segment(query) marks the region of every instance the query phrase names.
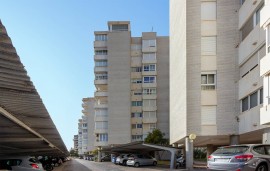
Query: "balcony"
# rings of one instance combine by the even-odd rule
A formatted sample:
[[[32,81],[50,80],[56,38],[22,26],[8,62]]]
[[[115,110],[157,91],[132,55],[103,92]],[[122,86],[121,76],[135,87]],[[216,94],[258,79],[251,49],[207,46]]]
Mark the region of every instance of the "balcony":
[[[157,122],[157,118],[155,117],[147,117],[145,118],[144,116],[143,121],[144,125],[146,123],[156,123]]]
[[[94,80],[94,84],[97,85],[101,85],[108,84],[108,80],[106,79],[102,79],[98,80]]]
[[[143,46],[142,51],[142,52],[147,53],[152,52],[156,52],[157,51],[157,47],[155,46]]]
[[[238,25],[239,29],[240,29],[251,16],[255,11],[259,4],[263,2],[261,1],[265,1],[263,0],[246,0],[239,10],[239,27]]]
[[[102,47],[100,48],[104,47],[107,47],[107,41],[94,41],[94,48],[97,48]]]
[[[157,71],[143,71],[142,74],[143,76],[147,75],[151,76],[152,75],[157,75]]]
[[[85,110],[82,110],[82,113],[87,114],[88,113],[87,110],[83,109]]]
[[[157,83],[143,83],[142,86],[144,88],[150,88],[157,87]]]
[[[260,115],[260,109],[261,105],[259,105],[251,109],[240,114],[239,119],[239,134],[241,134],[257,130],[264,128],[266,126],[261,125],[262,122],[261,117],[264,115]]]
[[[94,95],[96,97],[107,97],[108,96],[108,92],[106,91],[96,91]]]
[[[239,97],[237,98],[241,99],[246,96],[252,92],[253,92],[259,88],[263,85],[263,78],[259,76],[259,67],[256,67],[243,78],[239,80]]]
[[[142,110],[143,108],[143,111],[156,111],[157,110],[157,106],[143,106]]]
[[[142,62],[144,64],[150,64],[157,63],[157,60],[155,59],[143,59]]]
[[[142,78],[142,73],[140,72],[131,72],[131,78],[133,79],[138,78]]]
[[[102,72],[107,72],[108,71],[108,67],[106,66],[96,66],[95,65],[94,70],[95,73]]]
[[[142,106],[131,106],[131,112],[142,112]]]
[[[132,129],[131,132],[132,135],[141,135],[143,131],[143,129],[142,128],[138,128],[136,129]]]
[[[263,57],[260,61],[260,76],[263,76],[269,73],[270,73],[270,64],[269,66],[270,62],[270,53],[267,53],[266,56]]]
[[[108,129],[104,129],[106,128],[102,129],[94,129],[94,134],[108,133]]]
[[[108,121],[108,115],[95,115],[94,121],[96,122],[97,121]]]
[[[260,12],[260,25],[261,27],[266,26],[263,24],[269,23],[270,15],[269,10],[270,12],[270,4],[265,3],[265,4],[261,11]],[[268,3],[270,3],[269,0],[268,1]]]
[[[157,94],[143,94],[142,98],[145,99],[157,99]]]
[[[131,97],[131,101],[142,101],[142,96],[140,95],[132,95]]]
[[[265,43],[266,35],[266,33],[264,29],[262,28],[260,28],[259,24],[258,24],[241,43],[239,47],[239,65],[241,65],[257,50]]]
[[[108,146],[108,142],[106,141],[95,141],[94,144],[95,147],[102,146]]]
[[[94,106],[94,108],[108,108],[108,103],[96,103]]]
[[[94,55],[94,60],[107,60],[108,59],[108,55]]]
[[[142,88],[142,84],[140,83],[132,83],[131,86],[131,90],[138,90]]]
[[[131,124],[138,124],[142,123],[142,117],[136,117],[138,118],[135,117],[133,118],[131,118]]]
[[[270,99],[268,99],[269,102],[267,103],[269,104],[260,108],[260,124],[263,125],[270,125]]]

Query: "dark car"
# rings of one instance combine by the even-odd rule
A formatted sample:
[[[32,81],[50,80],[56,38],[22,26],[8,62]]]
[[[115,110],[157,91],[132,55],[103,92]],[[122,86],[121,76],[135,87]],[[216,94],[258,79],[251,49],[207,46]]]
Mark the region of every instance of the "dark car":
[[[247,145],[237,145],[220,147],[208,157],[208,161],[207,164],[208,170],[239,171],[266,171],[270,170],[270,144],[249,144]]]
[[[107,155],[102,157],[101,158],[101,162],[107,161],[111,161],[111,156]]]

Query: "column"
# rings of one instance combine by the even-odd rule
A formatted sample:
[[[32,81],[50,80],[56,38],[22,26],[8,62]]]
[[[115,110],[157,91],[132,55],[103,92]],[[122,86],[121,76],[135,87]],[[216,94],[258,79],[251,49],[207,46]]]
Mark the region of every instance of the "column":
[[[269,129],[265,129],[263,135],[262,140],[262,144],[269,144],[270,142],[270,129],[268,128]]]
[[[214,147],[213,144],[207,144],[207,159],[209,155],[210,156],[214,151]]]
[[[230,135],[230,145],[238,145],[239,143],[239,135]]]
[[[186,168],[191,170],[193,167],[193,141],[191,140],[187,137],[185,138],[185,142],[186,158]]]

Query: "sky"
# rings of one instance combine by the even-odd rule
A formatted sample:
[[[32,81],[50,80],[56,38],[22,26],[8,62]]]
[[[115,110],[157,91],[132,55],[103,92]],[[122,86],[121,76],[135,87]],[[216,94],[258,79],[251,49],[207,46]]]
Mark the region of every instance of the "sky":
[[[140,37],[142,32],[149,32],[153,30],[159,36],[169,36],[169,0],[56,0],[0,0],[0,18],[7,31],[18,54],[41,98],[60,134],[68,150],[73,146],[73,136],[78,133],[78,120],[82,115],[82,98],[93,97],[95,89],[94,82],[94,66],[93,51],[94,31],[107,31],[107,21],[131,21],[131,33],[133,37]]]

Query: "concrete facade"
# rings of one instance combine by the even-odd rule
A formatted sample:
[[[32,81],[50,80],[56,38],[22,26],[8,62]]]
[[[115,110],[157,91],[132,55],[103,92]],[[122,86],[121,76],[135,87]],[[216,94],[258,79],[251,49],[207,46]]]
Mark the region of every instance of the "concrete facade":
[[[130,22],[126,21],[110,21],[108,24],[108,31],[96,31],[94,45],[95,54],[94,58],[95,62],[95,84],[96,88],[95,97],[96,102],[95,107],[95,128],[94,133],[97,137],[94,146],[99,147],[117,144],[123,144],[138,141],[142,141],[153,129],[157,128],[164,132],[166,138],[169,138],[169,46],[169,37],[158,37],[155,32],[143,32],[141,37],[131,37],[131,31]]]
[[[261,143],[269,120],[266,113],[269,102],[265,95],[269,89],[268,81],[269,79],[269,63],[266,53],[269,45],[265,44],[265,39],[269,21],[265,15],[269,15],[268,5],[268,1],[246,1],[242,4],[237,0],[185,0],[181,1],[175,0],[171,0],[170,3],[170,144],[176,143],[185,144],[185,138],[193,133],[198,137],[192,142],[196,146],[216,146],[227,145],[231,143]]]

